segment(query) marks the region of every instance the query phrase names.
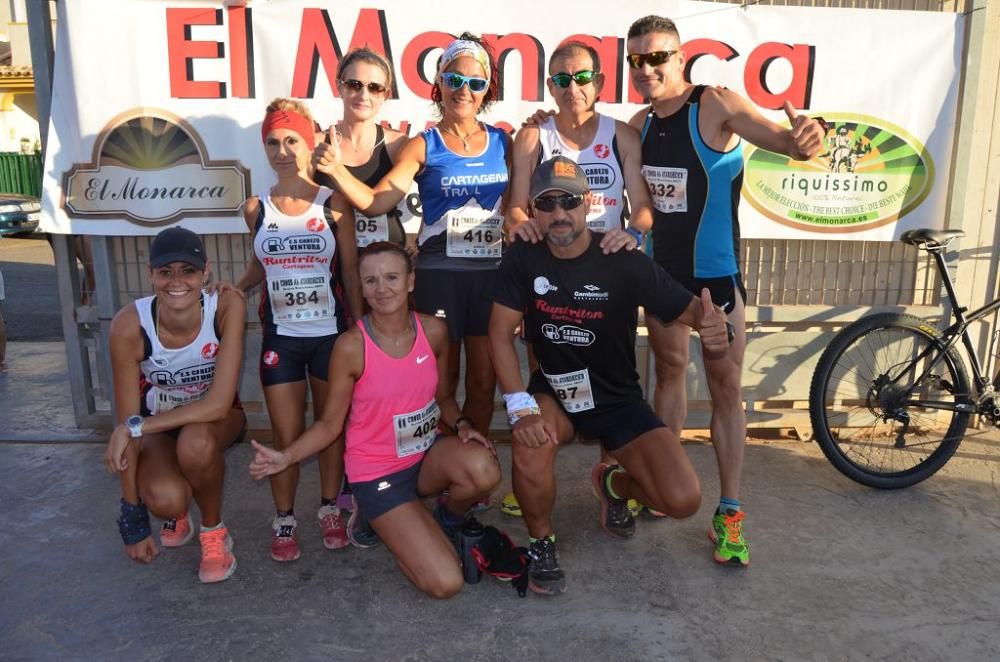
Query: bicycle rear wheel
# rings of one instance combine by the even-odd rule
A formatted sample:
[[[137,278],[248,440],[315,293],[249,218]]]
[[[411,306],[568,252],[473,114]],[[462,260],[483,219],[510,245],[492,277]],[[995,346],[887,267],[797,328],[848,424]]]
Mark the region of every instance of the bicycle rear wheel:
[[[927,479],[942,467],[955,452],[969,423],[970,413],[941,409],[945,406],[972,402],[965,365],[953,347],[944,353],[938,346],[939,332],[923,320],[909,315],[882,313],[864,317],[840,331],[822,355],[813,377],[810,394],[810,415],[815,438],[829,461],[843,474],[864,485],[882,489],[900,489]]]

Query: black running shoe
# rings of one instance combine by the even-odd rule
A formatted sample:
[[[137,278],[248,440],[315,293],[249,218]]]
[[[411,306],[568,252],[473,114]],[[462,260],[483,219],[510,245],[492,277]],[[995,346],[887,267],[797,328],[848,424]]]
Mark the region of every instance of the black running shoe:
[[[540,595],[554,595],[565,592],[566,588],[565,576],[559,565],[555,541],[552,535],[535,541],[530,544],[529,553],[531,560],[529,571],[529,589]]]
[[[617,469],[617,465],[609,465],[599,461],[592,470],[592,485],[595,494],[601,502],[600,522],[603,529],[609,536],[618,539],[628,539],[634,535],[636,526],[635,519],[629,508],[627,499],[616,498],[611,495],[607,488],[606,479],[609,473]]]
[[[458,553],[460,548],[460,531],[464,521],[453,525],[446,524],[444,517],[444,504],[437,504],[432,513],[433,518],[437,522],[448,538]]]

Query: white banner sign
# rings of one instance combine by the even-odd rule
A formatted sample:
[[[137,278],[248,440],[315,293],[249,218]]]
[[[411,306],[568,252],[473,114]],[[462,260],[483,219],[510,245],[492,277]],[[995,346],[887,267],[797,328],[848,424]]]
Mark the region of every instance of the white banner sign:
[[[655,12],[677,21],[692,82],[726,86],[750,98],[770,119],[788,125],[781,107],[786,98],[801,112],[823,116],[830,125],[825,150],[810,162],[795,162],[744,143],[746,166],[740,218],[744,237],[889,240],[912,227],[942,227],[961,69],[962,26],[959,15],[934,12],[741,6],[696,2],[637,0],[623,11],[599,0],[543,5],[527,0],[471,4],[453,0],[440,3],[385,2],[380,8],[351,1],[277,0],[247,4],[153,0],[65,0],[60,6],[51,128],[44,172],[43,230],[60,233],[115,235],[153,234],[176,222],[201,233],[243,233],[242,202],[275,182],[261,146],[260,125],[266,104],[274,97],[301,98],[324,127],[340,118],[342,106],[332,82],[339,57],[352,47],[366,45],[385,54],[392,64],[396,87],[380,119],[412,136],[437,120],[429,98],[434,65],[443,46],[462,30],[484,35],[500,56],[504,96],[483,119],[510,130],[536,109],[555,107],[544,86],[548,56],[565,39],[583,40],[597,48],[607,80],[598,110],[625,120],[643,107],[629,82],[624,38],[633,19]],[[419,198],[407,196],[410,231],[419,221]]]

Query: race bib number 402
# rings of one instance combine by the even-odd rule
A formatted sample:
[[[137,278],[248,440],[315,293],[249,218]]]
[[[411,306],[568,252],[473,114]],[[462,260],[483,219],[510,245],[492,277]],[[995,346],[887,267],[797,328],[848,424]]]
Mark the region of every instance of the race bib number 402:
[[[567,413],[574,413],[594,409],[595,405],[588,369],[561,374],[550,375],[542,372],[551,387],[556,394]]]
[[[292,322],[328,319],[332,317],[331,295],[329,284],[329,274],[310,274],[298,276],[285,276],[268,281],[273,318],[275,322]]]
[[[446,253],[448,257],[482,258],[500,259],[502,249],[502,217],[486,210],[465,210],[447,212],[447,226]]]
[[[688,172],[686,168],[663,167],[642,165],[642,173],[648,185],[653,205],[659,211],[663,213],[686,212],[688,208],[686,192],[688,176]]]
[[[436,400],[431,400],[423,409],[409,413],[397,415],[393,417],[397,457],[401,458],[425,451],[429,448],[435,439],[440,413]]]

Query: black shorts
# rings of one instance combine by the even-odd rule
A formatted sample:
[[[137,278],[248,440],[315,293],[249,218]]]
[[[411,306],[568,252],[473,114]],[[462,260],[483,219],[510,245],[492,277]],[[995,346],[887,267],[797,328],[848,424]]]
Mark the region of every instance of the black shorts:
[[[498,270],[478,271],[452,271],[437,269],[416,269],[414,300],[418,312],[445,318],[450,340],[456,343],[466,336],[488,336],[488,331],[494,285],[498,275]]]
[[[702,288],[708,288],[714,303],[723,309],[727,315],[732,312],[735,307],[737,292],[745,304],[746,300],[746,289],[740,272],[732,275],[716,278],[699,278],[684,276],[679,276],[671,273],[672,278],[691,292],[694,296],[700,297]]]
[[[273,334],[265,334],[262,343],[259,370],[260,379],[263,387],[306,380],[307,371],[310,377],[328,381],[329,364],[334,344],[340,334],[303,338],[284,336]]]
[[[417,491],[417,486],[422,460],[409,468],[372,480],[361,482],[350,481],[351,490],[363,516],[370,521],[388,512],[396,507],[412,501],[417,501],[421,498]]]
[[[637,399],[635,401],[609,408],[597,408],[586,411],[573,413],[565,412],[576,432],[585,438],[598,440],[607,452],[614,452],[648,431],[667,427],[656,415],[645,400]],[[532,373],[527,390],[533,395],[546,394],[559,403],[559,399],[541,372],[536,370]]]

